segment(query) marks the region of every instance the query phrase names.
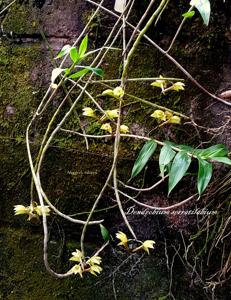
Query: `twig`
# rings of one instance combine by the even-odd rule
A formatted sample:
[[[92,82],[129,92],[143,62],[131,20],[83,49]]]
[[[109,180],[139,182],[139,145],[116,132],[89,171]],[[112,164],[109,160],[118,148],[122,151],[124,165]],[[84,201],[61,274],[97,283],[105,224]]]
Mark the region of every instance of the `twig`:
[[[119,190],[118,191],[119,193],[127,198],[131,200],[137,204],[146,208],[148,208],[154,210],[166,211],[169,210],[174,209],[183,205],[187,203],[193,199],[197,194],[195,194],[180,202],[170,206],[164,207],[157,207],[148,205],[141,202],[123,192]]]
[[[127,51],[128,50],[131,43],[134,37],[137,32],[137,31],[140,27],[140,26],[144,20],[147,16],[148,13],[153,5],[155,1],[156,0],[151,0],[146,10],[140,19],[136,27],[133,31],[131,36],[124,50],[123,49],[123,54],[121,55],[124,55]]]
[[[161,184],[168,176],[167,174],[166,176],[165,176],[160,180],[156,183],[149,187],[145,188],[135,188],[135,187],[124,184],[122,181],[119,181],[119,183],[123,185],[126,188],[133,190],[142,192],[143,191],[149,191],[155,188]]]
[[[184,17],[179,27],[178,28],[176,33],[169,47],[166,51],[167,54],[171,49],[173,46],[173,45],[175,42],[184,24],[187,19],[187,17]],[[189,10],[187,11],[190,12],[191,12],[194,7],[195,6],[191,6]]]
[[[13,0],[12,2],[8,4],[5,8],[0,11],[0,15],[14,4],[17,0]]]
[[[222,99],[211,93],[198,82],[187,70],[170,55],[163,49],[150,38],[145,34],[144,33],[144,38],[147,40],[157,49],[163,54],[185,74],[194,84],[206,94],[210,96],[212,98],[216,100],[221,102],[226,105],[231,106],[231,103]],[[110,14],[117,18],[119,18],[119,16],[115,13],[109,10],[103,6],[91,0],[85,0],[88,2],[94,5],[99,7],[103,10],[107,11]],[[135,26],[134,26],[129,22],[126,23],[132,28],[135,29]]]
[[[143,78],[127,78],[126,82],[130,82],[147,81],[153,81],[158,80],[161,78],[159,77],[145,77]],[[112,83],[121,82],[121,79],[104,79],[100,80],[91,80],[90,83]],[[164,77],[163,76],[162,80],[173,81],[184,81],[184,79],[180,78]]]

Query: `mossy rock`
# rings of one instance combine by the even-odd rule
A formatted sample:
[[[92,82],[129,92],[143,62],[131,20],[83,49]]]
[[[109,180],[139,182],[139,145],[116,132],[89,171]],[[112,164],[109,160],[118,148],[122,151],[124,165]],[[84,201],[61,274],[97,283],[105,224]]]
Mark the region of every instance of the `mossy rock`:
[[[0,70],[1,74],[0,83],[0,95],[1,99],[0,112],[2,118],[0,121],[0,126],[2,134],[13,137],[22,136],[25,132],[25,127],[29,120],[34,104],[34,97],[33,93],[35,89],[31,79],[32,71],[40,57],[40,46],[37,44],[33,44],[26,47],[18,45],[13,45],[9,43],[0,44]]]
[[[7,12],[5,17],[2,23],[3,28],[5,33],[8,34],[12,35],[13,38],[14,36],[15,35],[26,36],[30,36],[35,34],[39,34],[38,24],[37,19],[38,16],[35,15],[35,12],[32,6],[28,3],[16,3],[11,6]]]

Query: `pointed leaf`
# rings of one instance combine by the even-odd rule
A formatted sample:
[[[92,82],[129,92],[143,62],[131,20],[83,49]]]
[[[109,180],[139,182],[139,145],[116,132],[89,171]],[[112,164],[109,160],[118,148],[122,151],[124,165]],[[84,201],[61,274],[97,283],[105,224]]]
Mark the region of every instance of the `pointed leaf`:
[[[79,78],[83,76],[89,72],[89,69],[85,68],[75,73],[70,75],[70,76],[67,77],[73,79]]]
[[[165,167],[169,164],[174,157],[176,153],[176,152],[172,150],[171,146],[169,144],[165,144],[162,148],[160,152],[159,161],[159,166],[162,178],[164,175],[164,171]]]
[[[190,4],[191,6],[195,6],[199,12],[204,22],[204,24],[208,26],[210,17],[211,9],[210,1],[208,0],[191,0]]]
[[[105,76],[104,75],[104,71],[100,68],[90,68],[91,71],[97,75],[101,77]]]
[[[195,150],[195,154],[200,157],[204,159],[206,159],[216,157],[226,157],[228,154],[228,149],[222,144],[219,144],[212,146],[206,149],[199,149]]]
[[[104,71],[100,68],[88,67],[84,67],[87,69],[97,75],[101,77],[105,76],[104,75]]]
[[[197,181],[197,185],[198,193],[201,195],[204,191],[208,185],[211,179],[212,175],[212,164],[204,160],[200,159],[198,159],[199,165],[198,176]]]
[[[86,35],[82,41],[79,47],[79,54],[81,58],[83,57],[87,50],[88,44],[88,35]]]
[[[185,145],[181,144],[183,145],[177,145],[176,147],[187,152],[193,153],[194,152],[194,148],[193,148],[190,146]]]
[[[101,224],[100,223],[100,227],[102,238],[103,236],[104,241],[106,241],[106,242],[110,240],[110,235],[107,229]]]
[[[195,11],[191,10],[193,11],[189,11],[181,15],[185,18],[191,18],[195,15]]]
[[[64,56],[70,52],[71,46],[69,45],[65,45],[61,50],[56,57],[57,58],[55,59],[60,58]]]
[[[229,158],[225,157],[212,157],[212,160],[215,161],[230,165],[231,165],[231,160]]]
[[[191,162],[191,158],[186,152],[182,151],[180,151],[175,157],[173,161],[169,175],[168,193],[169,195],[172,190],[178,183],[183,177],[186,173],[189,167]]]
[[[150,158],[153,154],[156,149],[157,145],[157,144],[155,141],[151,140],[147,142],[146,142],[144,146],[143,146],[135,163],[132,170],[131,178],[133,178],[139,174],[145,166]]]
[[[79,61],[80,57],[80,56],[76,48],[74,47],[72,47],[70,51],[70,57],[73,62],[73,63],[77,63]]]

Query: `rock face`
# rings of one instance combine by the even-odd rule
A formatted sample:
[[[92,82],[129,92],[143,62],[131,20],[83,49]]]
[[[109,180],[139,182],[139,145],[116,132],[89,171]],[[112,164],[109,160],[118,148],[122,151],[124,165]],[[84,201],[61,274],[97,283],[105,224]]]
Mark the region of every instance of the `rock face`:
[[[25,36],[35,34],[39,34],[40,30],[43,30],[47,38],[53,37],[56,38],[73,38],[78,35],[81,31],[83,24],[84,12],[86,8],[86,2],[77,0],[69,1],[67,6],[64,1],[60,0],[55,1],[51,0],[45,1],[21,1],[21,3],[15,4],[8,10],[2,23],[3,28],[6,33],[12,32],[13,34]]]
[[[225,61],[224,62],[223,69],[222,82],[220,83],[219,90],[222,93],[220,94],[223,99],[227,99],[230,103],[231,101],[231,18],[230,20],[231,6],[227,7],[228,16],[227,21],[227,30],[225,33],[225,37],[227,44],[227,56]],[[216,107],[212,107],[211,112],[212,110],[212,116],[215,118],[217,127],[221,127],[220,131],[223,133],[218,137],[218,141],[225,144],[230,147],[231,145],[231,136],[229,132],[230,132],[231,126],[231,111],[230,109],[226,110],[223,113],[221,118],[216,118],[217,114],[217,111],[221,109],[220,105],[219,107],[215,106]],[[223,130],[223,126],[227,124]]]
[[[42,260],[42,233],[39,225],[30,225],[22,219],[13,217],[13,204],[28,204],[30,197],[30,175],[25,146],[25,133],[26,127],[50,82],[50,75],[53,67],[52,60],[63,45],[72,43],[81,31],[89,17],[92,7],[82,0],[22,0],[15,3],[1,15],[0,68],[0,125],[1,135],[0,156],[2,164],[0,175],[1,202],[0,207],[0,299],[87,299],[110,299],[114,298],[113,289],[117,291],[118,299],[159,299],[169,293],[169,274],[165,263],[163,229],[165,222],[162,218],[153,217],[131,218],[140,236],[148,237],[151,232],[153,238],[160,238],[155,256],[146,257],[139,264],[137,256],[127,261],[115,275],[111,273],[118,265],[118,261],[123,261],[127,258],[117,250],[111,255],[107,252],[104,265],[105,275],[98,280],[87,278],[85,282],[75,278],[58,281],[45,272]],[[110,168],[112,147],[110,141],[106,141],[102,149],[96,144],[92,144],[88,153],[78,139],[67,140],[63,136],[63,140],[49,149],[42,174],[42,181],[47,183],[47,193],[60,209],[72,213],[89,210]],[[206,32],[199,38],[194,34],[196,46],[190,44],[189,31],[184,30],[174,53],[179,54],[181,62],[199,79],[212,87],[213,91],[230,88],[230,61],[226,59],[225,46],[218,50],[214,49],[220,40],[224,46],[223,34],[225,26],[222,8],[211,25],[213,29],[207,33],[211,40],[200,48],[197,44],[206,38]],[[198,92],[186,92],[184,101],[179,97],[168,99],[159,99],[145,82],[141,84],[129,84],[129,88],[135,95],[158,101],[162,104],[166,102],[173,108],[193,113],[198,120],[202,117],[209,122],[211,114],[218,124],[223,124],[217,116],[217,110],[224,109],[218,104],[214,105],[209,116],[203,110],[208,104],[209,99],[203,102],[204,96],[199,95],[201,102],[196,104],[191,100],[198,96]],[[79,236],[79,227],[68,227],[65,222],[57,226],[51,223],[50,260],[61,271],[66,271],[70,266],[67,262],[72,252],[79,246],[76,241]],[[153,49],[146,45],[142,45],[134,58],[131,73],[133,77],[151,77],[163,72],[169,75],[181,74]],[[177,299],[200,299],[201,290],[187,290],[191,277],[180,268],[176,277],[173,289]],[[122,178],[128,178],[137,152],[133,150],[138,146],[127,143],[122,150],[123,158],[119,163]],[[103,38],[112,22],[106,15],[100,15],[90,30],[91,44],[97,46],[97,38]],[[145,116],[140,116],[135,109],[130,123],[135,132],[146,133],[151,125]],[[108,62],[103,65],[109,77],[117,77],[120,72],[120,61],[117,54],[111,54]],[[32,137],[33,150],[38,151],[39,132],[43,131],[43,120],[33,128]],[[122,219],[112,209],[105,217],[110,228],[113,219],[122,226]],[[161,137],[174,139],[185,134],[189,140],[191,134],[166,130]],[[154,199],[152,195],[147,195],[147,204],[156,204],[167,203],[168,199]],[[102,238],[97,227],[87,239],[96,242]],[[219,34],[214,37],[216,19],[219,18]],[[220,141],[230,143],[227,132],[220,137]],[[1,10],[10,2],[2,0],[0,4]],[[105,200],[101,208],[109,204],[110,194]],[[225,80],[225,84],[220,86],[216,79],[217,73],[220,81]],[[175,230],[170,236],[172,240],[178,236]],[[159,40],[160,44],[165,46],[167,40]],[[158,174],[154,171],[150,171],[149,176]],[[88,248],[99,245],[89,243]],[[99,23],[104,29],[98,32]],[[217,55],[216,66],[212,66]],[[137,7],[137,14],[143,13]],[[113,233],[117,230],[116,226],[112,228]],[[153,170],[158,166],[153,162]],[[61,234],[65,228],[66,236]],[[226,300],[225,295],[219,299]],[[107,1],[111,6],[113,1]],[[197,28],[196,33],[202,30]]]

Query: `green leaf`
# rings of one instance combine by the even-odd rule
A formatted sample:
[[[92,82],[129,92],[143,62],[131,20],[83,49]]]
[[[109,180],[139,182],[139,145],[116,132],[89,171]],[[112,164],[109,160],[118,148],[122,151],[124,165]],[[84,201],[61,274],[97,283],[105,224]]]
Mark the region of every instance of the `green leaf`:
[[[168,192],[168,196],[172,190],[178,183],[183,177],[186,173],[189,167],[191,162],[191,158],[186,152],[182,151],[180,151],[175,157],[171,166],[170,172],[169,175]]]
[[[68,68],[64,69],[64,71],[66,76],[70,74],[71,71],[70,68]]]
[[[100,227],[102,238],[103,236],[104,241],[106,241],[106,242],[110,240],[110,235],[107,229],[101,224],[100,223]]]
[[[187,152],[193,153],[194,152],[194,148],[190,147],[192,146],[182,145],[177,145],[176,147]]]
[[[133,178],[139,174],[145,166],[150,158],[153,154],[156,149],[157,145],[157,143],[153,140],[149,140],[151,141],[146,142],[142,148],[136,160],[132,170],[131,178]]]
[[[176,153],[176,152],[172,150],[171,146],[169,144],[165,144],[162,148],[160,152],[159,161],[159,166],[162,178],[164,175],[164,171],[165,167],[169,164],[174,157]]]
[[[105,76],[104,75],[104,71],[100,68],[88,67],[84,67],[87,69],[90,71],[91,71],[95,74],[101,77]]]
[[[81,70],[73,74],[72,74],[69,76],[68,77],[72,79],[75,79],[85,75],[86,74],[91,71],[92,72],[97,75],[101,77],[105,74],[104,73],[103,70],[99,68],[95,68],[86,66],[87,67],[83,67],[85,68]]]
[[[191,6],[195,6],[199,12],[203,20],[205,25],[208,26],[210,17],[211,9],[210,1],[208,0],[191,0],[190,4]]]
[[[57,58],[55,59],[60,58],[64,56],[69,53],[72,47],[69,45],[65,45],[61,50],[56,57]]]
[[[73,79],[79,78],[83,76],[89,72],[89,69],[85,68],[75,73],[70,75],[69,77],[68,75],[68,78]]]
[[[200,159],[198,159],[199,165],[198,175],[197,180],[197,185],[198,193],[201,195],[204,191],[208,185],[212,176],[212,164],[204,160]]]
[[[204,159],[206,159],[216,157],[226,157],[228,154],[228,150],[225,146],[221,144],[217,144],[217,145],[212,146],[206,149],[199,149],[195,150],[195,155],[196,155]]]
[[[103,70],[99,68],[95,68],[87,67],[87,69],[88,69],[97,75],[101,77],[103,77],[104,73],[104,71]]]
[[[88,43],[88,35],[86,35],[82,41],[79,47],[79,52],[80,58],[82,58],[86,52],[87,51]]]
[[[181,15],[185,18],[191,18],[195,15],[195,11],[191,10],[193,11],[189,11]]]
[[[212,157],[212,160],[223,163],[229,165],[231,165],[231,160],[229,158],[225,157]]]
[[[74,47],[72,47],[70,51],[70,57],[73,62],[73,63],[77,63],[79,61],[80,57],[80,56],[76,48]]]

